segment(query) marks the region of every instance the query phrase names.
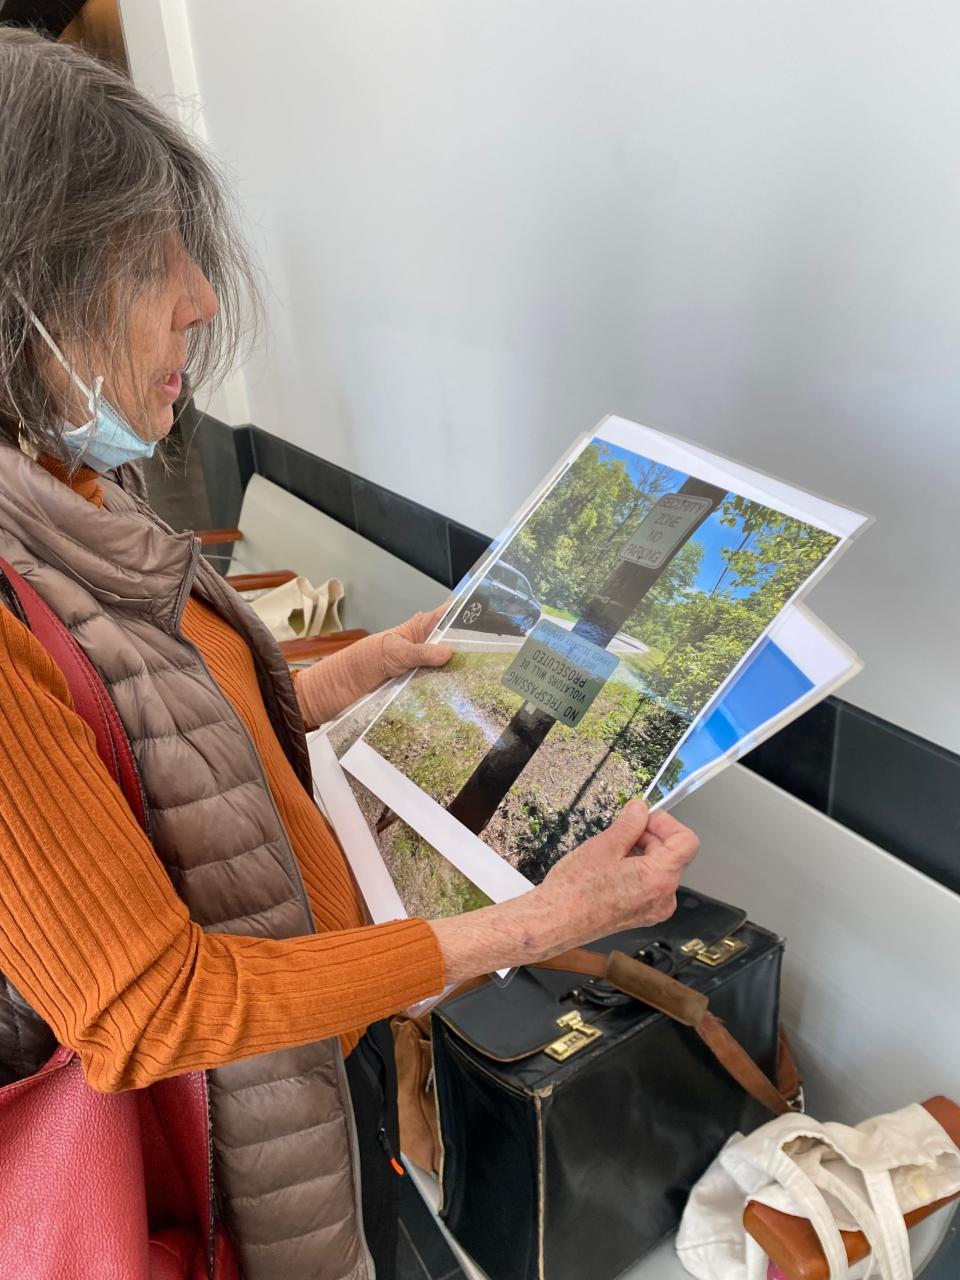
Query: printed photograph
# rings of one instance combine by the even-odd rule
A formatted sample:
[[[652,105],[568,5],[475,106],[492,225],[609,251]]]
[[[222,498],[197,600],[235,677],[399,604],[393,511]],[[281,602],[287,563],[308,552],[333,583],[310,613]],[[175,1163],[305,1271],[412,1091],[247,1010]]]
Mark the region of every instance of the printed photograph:
[[[657,785],[666,794],[685,766],[671,757],[691,725],[778,615],[840,542],[837,535],[596,436],[502,549],[498,558],[449,619],[443,637],[456,651],[446,668],[415,675],[372,724],[363,742],[528,879],[538,883],[562,854],[609,823],[626,800]],[[389,812],[378,819],[378,839],[395,859],[413,849],[411,834]]]

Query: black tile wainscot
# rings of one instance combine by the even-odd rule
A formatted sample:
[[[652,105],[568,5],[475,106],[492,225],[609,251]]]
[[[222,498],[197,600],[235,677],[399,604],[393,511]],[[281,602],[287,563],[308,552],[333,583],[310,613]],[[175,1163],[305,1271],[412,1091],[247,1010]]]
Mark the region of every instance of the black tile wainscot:
[[[830,806],[835,740],[840,708],[836,699],[827,699],[785,727],[745,757],[744,763],[755,772],[826,814]]]
[[[353,488],[357,532],[437,581],[452,585],[448,536],[449,521],[441,515],[371,482],[354,477]]]
[[[839,699],[830,698],[746,756],[743,764],[956,892],[960,892],[960,756]]]
[[[950,888],[960,893],[960,757],[850,704],[841,704],[835,755],[831,816]]]
[[[231,428],[209,416],[198,415],[202,423],[198,436],[215,524],[219,527],[234,527],[239,519],[243,491],[251,474],[260,474],[445,585],[454,587],[490,545],[490,538],[409,499],[252,426]]]

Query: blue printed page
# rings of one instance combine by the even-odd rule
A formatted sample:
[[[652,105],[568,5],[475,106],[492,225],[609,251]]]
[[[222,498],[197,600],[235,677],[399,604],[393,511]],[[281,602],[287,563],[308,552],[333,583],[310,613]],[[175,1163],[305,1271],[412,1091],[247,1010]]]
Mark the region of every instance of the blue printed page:
[[[675,803],[723,766],[737,759],[832,692],[860,669],[861,661],[818,620],[800,605],[787,609],[778,627],[763,639],[755,654],[723,691],[716,703],[697,721],[648,798],[652,806]]]

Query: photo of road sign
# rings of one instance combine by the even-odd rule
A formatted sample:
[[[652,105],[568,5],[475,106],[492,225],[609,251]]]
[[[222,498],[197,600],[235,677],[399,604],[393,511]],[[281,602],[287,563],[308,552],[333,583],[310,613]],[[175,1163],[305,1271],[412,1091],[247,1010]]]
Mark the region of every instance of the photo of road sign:
[[[619,660],[615,655],[547,620],[541,620],[527,637],[517,655],[501,678],[501,684],[556,720],[573,727],[578,724],[618,665]]]
[[[709,499],[676,493],[660,497],[652,509],[641,523],[621,553],[621,558],[648,568],[659,568],[685,539],[687,534],[711,506]]]

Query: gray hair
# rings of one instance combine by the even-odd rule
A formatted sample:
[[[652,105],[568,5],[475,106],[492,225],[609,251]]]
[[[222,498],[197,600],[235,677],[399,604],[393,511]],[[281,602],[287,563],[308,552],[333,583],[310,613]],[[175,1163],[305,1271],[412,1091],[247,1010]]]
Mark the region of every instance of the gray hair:
[[[233,210],[217,167],[170,117],[140,94],[122,74],[78,50],[23,30],[0,26],[0,430],[15,438],[18,431],[36,446],[61,455],[62,407],[41,371],[47,366],[46,351],[24,312],[24,302],[69,351],[76,373],[90,386],[103,370],[84,365],[84,350],[97,345],[114,363],[131,359],[122,319],[132,301],[166,275],[169,236],[176,233],[219,297],[219,313],[211,323],[189,330],[186,381],[194,388],[227,372],[259,312],[256,274],[235,225]]]

